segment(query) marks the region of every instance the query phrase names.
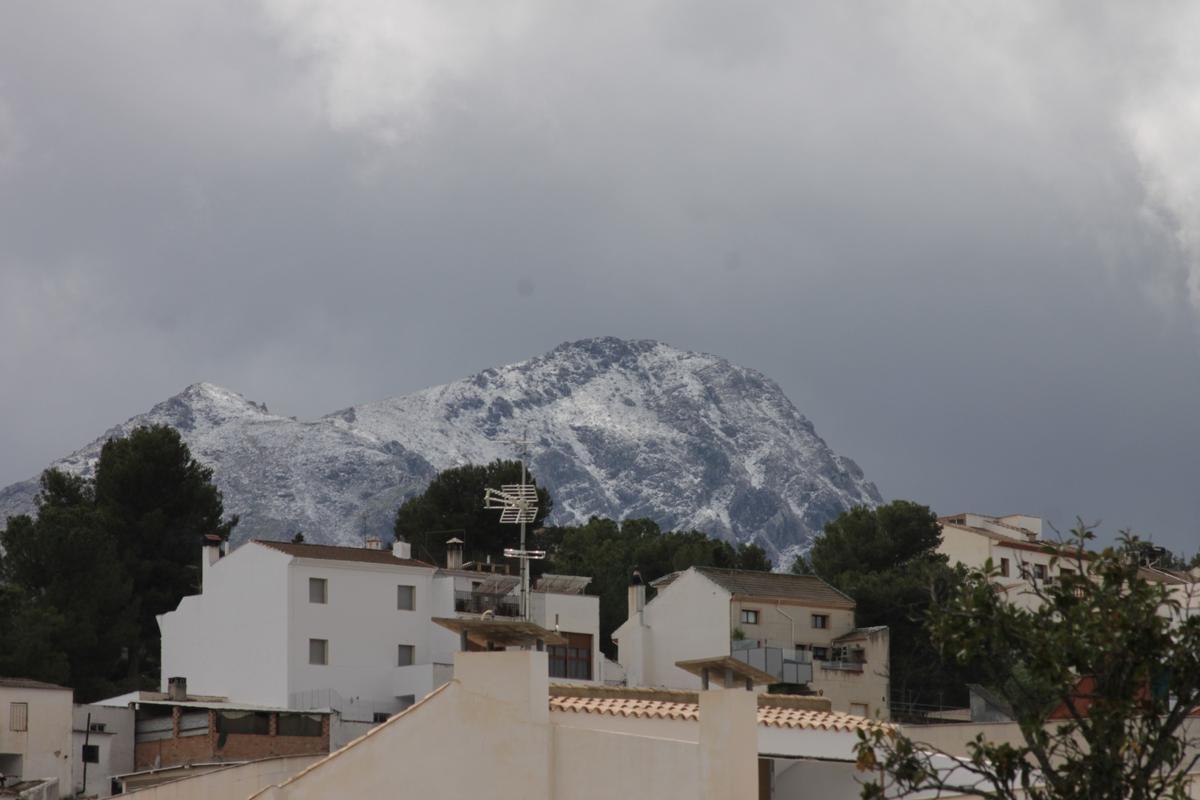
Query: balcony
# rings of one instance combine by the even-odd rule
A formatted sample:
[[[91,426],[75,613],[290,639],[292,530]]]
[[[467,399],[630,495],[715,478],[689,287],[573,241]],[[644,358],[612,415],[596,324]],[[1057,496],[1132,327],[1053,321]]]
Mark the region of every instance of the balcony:
[[[499,598],[493,594],[464,591],[455,591],[455,612],[466,614],[480,614],[491,610],[496,617],[520,617],[519,603],[508,601],[507,597]]]
[[[863,673],[865,664],[860,661],[819,661],[821,669],[826,670]]]
[[[763,646],[758,640],[731,640],[731,655],[744,662],[777,678],[780,683],[806,684],[812,681],[813,673],[810,655],[807,651],[788,648]]]

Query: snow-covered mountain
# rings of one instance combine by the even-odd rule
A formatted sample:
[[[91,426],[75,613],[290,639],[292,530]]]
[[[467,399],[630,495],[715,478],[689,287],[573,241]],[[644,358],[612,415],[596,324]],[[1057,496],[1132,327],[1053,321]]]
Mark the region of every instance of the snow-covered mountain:
[[[392,515],[402,499],[421,491],[438,469],[515,456],[514,438],[528,438],[532,471],[555,499],[554,524],[580,522],[592,515],[653,518],[666,528],[696,528],[737,541],[757,541],[779,557],[800,547],[829,519],[853,505],[879,503],[879,493],[853,462],[831,451],[772,380],[712,355],[682,351],[658,342],[598,338],[564,344],[545,355],[405,396],[348,408],[309,422],[282,417],[232,391],[201,382],[133,418],[54,465],[87,475],[106,439],[145,424],[162,423],[177,427],[199,460],[213,467],[228,512],[242,515],[235,538],[288,536],[302,530],[309,541],[356,544],[367,534],[390,535]],[[0,517],[31,510],[37,479],[0,489]]]

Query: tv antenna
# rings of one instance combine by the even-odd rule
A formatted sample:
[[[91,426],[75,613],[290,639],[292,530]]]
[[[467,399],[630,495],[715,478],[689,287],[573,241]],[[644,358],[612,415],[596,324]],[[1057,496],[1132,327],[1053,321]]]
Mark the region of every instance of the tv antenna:
[[[530,550],[526,548],[526,525],[535,521],[538,511],[537,487],[527,482],[526,462],[528,454],[528,442],[524,436],[518,440],[504,440],[520,447],[521,480],[519,484],[502,485],[499,490],[490,488],[485,489],[484,509],[501,511],[500,520],[501,524],[520,524],[520,544],[518,549],[508,548],[503,549],[503,556],[520,559],[520,582],[519,611],[522,619],[529,621],[529,561],[543,559],[547,556],[545,550]]]

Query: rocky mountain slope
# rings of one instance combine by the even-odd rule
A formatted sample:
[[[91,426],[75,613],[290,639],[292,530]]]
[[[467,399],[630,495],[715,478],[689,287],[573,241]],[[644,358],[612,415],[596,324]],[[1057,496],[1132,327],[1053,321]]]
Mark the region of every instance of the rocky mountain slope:
[[[348,408],[309,422],[280,416],[232,391],[201,382],[117,427],[55,465],[87,475],[104,440],[143,424],[164,423],[178,428],[198,459],[213,467],[229,512],[242,515],[235,537],[284,537],[302,530],[309,541],[355,544],[370,534],[390,534],[393,511],[404,498],[420,491],[438,469],[515,456],[514,439],[528,438],[531,470],[555,497],[554,523],[580,522],[592,515],[654,518],[665,528],[697,528],[738,541],[757,541],[778,557],[796,550],[829,519],[853,505],[878,503],[881,496],[853,462],[832,452],[776,385],[759,373],[710,355],[682,351],[658,342],[599,338],[564,344],[545,355],[409,395]],[[37,479],[0,489],[0,518],[31,509]]]

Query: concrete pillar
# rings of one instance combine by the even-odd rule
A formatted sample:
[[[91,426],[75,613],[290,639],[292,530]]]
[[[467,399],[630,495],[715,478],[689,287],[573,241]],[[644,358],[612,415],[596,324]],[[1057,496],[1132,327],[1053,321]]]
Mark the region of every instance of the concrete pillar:
[[[702,793],[702,800],[758,800],[757,698],[756,693],[737,689],[703,691],[699,694],[700,732],[699,740]]]

